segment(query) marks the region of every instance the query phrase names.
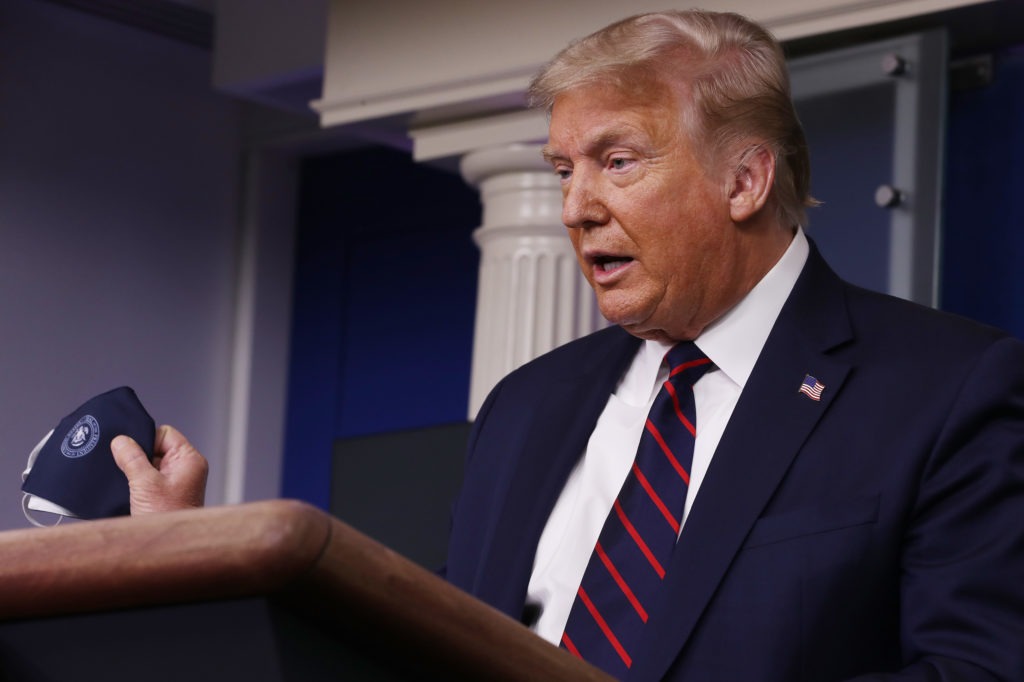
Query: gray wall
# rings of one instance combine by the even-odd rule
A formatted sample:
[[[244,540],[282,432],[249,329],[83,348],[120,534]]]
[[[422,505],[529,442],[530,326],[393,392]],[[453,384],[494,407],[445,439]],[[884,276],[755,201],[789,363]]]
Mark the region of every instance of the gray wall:
[[[30,449],[61,417],[91,395],[124,383],[133,386],[158,423],[177,424],[211,460],[210,503],[222,501],[224,469],[219,459],[226,446],[236,270],[236,238],[240,168],[236,105],[210,90],[210,53],[37,0],[0,1],[0,443],[0,528],[25,526],[19,506],[20,473]]]

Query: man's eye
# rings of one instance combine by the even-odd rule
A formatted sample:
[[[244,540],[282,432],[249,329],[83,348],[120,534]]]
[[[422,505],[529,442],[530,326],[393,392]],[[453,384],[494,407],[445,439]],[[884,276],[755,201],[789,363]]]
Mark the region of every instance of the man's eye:
[[[560,179],[565,180],[569,179],[571,176],[571,169],[563,168],[555,168],[555,173]]]
[[[609,163],[610,167],[615,170],[624,170],[629,166],[630,160],[625,158],[612,158]]]

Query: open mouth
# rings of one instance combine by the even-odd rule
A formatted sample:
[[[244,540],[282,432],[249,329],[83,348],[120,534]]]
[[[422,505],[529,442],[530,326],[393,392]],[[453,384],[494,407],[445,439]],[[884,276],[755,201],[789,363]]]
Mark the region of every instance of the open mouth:
[[[625,266],[633,260],[632,258],[620,256],[598,256],[593,259],[595,267],[604,272],[610,272]]]

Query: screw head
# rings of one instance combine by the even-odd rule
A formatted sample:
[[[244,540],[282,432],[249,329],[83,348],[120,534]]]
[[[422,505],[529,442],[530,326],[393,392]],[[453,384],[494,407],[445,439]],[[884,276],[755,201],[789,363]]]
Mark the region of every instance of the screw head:
[[[894,53],[889,53],[882,58],[881,67],[884,74],[891,76],[899,76],[904,75],[907,71],[907,61],[899,55]]]
[[[881,208],[893,208],[899,205],[903,202],[904,196],[903,192],[896,188],[887,184],[883,184],[876,189],[874,199],[877,206]]]

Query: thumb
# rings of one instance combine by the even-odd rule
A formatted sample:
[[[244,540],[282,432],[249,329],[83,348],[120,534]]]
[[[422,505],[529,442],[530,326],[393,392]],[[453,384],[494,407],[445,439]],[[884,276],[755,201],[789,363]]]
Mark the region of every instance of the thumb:
[[[139,476],[144,476],[154,470],[144,451],[131,437],[120,435],[112,439],[111,448],[115,462],[129,480]]]

